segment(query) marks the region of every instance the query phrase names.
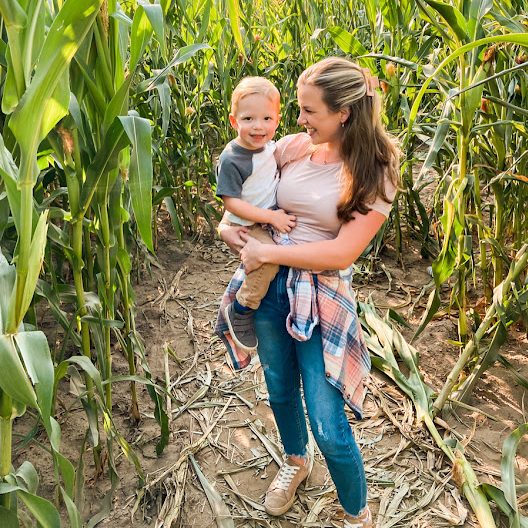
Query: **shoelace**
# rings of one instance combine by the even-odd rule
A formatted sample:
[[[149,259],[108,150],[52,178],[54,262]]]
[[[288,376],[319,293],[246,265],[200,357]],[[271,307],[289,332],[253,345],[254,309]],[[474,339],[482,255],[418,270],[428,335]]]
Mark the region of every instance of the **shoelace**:
[[[291,466],[285,463],[281,467],[280,471],[277,477],[277,488],[283,490],[287,490],[289,487],[294,477],[299,469],[299,466]]]

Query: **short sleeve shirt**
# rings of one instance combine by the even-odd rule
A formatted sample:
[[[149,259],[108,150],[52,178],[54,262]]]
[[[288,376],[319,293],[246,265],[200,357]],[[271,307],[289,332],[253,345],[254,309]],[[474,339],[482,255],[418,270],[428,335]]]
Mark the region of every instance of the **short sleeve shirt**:
[[[257,207],[268,209],[274,207],[276,203],[276,191],[279,180],[279,176],[275,154],[276,144],[272,141],[268,142],[262,149],[254,150],[246,149],[233,140],[224,149],[220,155],[217,171],[217,196],[222,197],[227,196],[241,199]],[[228,220],[233,223],[241,225],[250,225],[254,223],[228,212]]]

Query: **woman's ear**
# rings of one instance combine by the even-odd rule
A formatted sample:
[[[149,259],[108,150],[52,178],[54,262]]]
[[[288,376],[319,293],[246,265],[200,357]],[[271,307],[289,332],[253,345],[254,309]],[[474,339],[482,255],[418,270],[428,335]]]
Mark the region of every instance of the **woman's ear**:
[[[351,112],[350,113],[350,108],[346,107],[347,108],[344,108],[339,111],[341,114],[341,123],[343,126],[345,122],[349,119]]]

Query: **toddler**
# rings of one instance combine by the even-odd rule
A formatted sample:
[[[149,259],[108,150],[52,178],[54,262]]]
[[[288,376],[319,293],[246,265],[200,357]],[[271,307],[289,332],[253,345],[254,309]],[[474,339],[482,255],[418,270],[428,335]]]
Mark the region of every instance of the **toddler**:
[[[231,225],[248,226],[250,236],[264,243],[274,243],[269,233],[260,224],[269,224],[281,233],[288,233],[295,226],[295,217],[276,207],[276,191],[279,178],[279,173],[275,156],[275,144],[272,140],[280,120],[280,93],[272,83],[263,77],[246,77],[234,89],[231,101],[230,123],[237,132],[237,137],[226,146],[220,155],[217,173],[217,196],[221,197],[228,213],[227,219]],[[278,270],[278,265],[266,264],[256,270],[247,274],[234,302],[227,306],[224,313],[233,342],[244,350],[253,351],[258,345],[254,327],[254,312],[259,306]]]

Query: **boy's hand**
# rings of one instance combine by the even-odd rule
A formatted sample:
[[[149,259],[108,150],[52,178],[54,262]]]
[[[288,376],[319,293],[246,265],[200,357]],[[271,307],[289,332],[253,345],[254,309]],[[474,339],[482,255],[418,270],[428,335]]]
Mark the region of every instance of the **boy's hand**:
[[[291,231],[295,227],[296,221],[296,216],[287,213],[281,209],[270,211],[270,219],[268,222],[279,231],[282,233],[286,233]]]

